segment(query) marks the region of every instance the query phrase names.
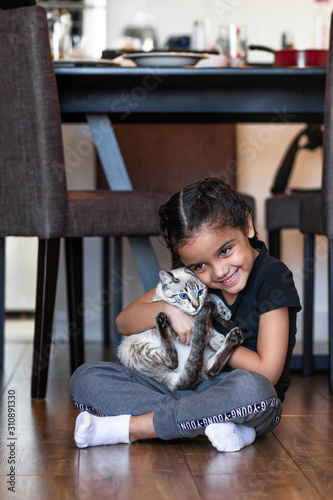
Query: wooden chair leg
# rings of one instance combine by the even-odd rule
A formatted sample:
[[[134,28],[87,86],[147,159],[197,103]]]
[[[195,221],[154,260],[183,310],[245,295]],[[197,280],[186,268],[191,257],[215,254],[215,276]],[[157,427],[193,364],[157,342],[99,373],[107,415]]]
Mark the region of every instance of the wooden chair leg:
[[[333,350],[332,352],[333,346],[333,239],[329,239],[329,300],[328,304],[329,310],[329,366],[330,388],[330,393],[333,394]]]
[[[113,353],[114,359],[117,359],[117,351],[120,341],[120,335],[118,331],[115,323],[115,319],[120,313],[122,309],[122,294],[123,290],[122,279],[122,241],[121,237],[115,237],[113,245],[113,267],[112,286],[113,306],[113,310],[112,312],[114,320],[113,325]]]
[[[4,353],[4,334],[5,312],[5,238],[0,236],[0,367],[4,366],[3,365]]]
[[[68,313],[69,323],[70,356],[71,372],[73,373],[78,367],[84,363],[84,321],[83,298],[83,238],[65,238],[66,262],[67,286]]]
[[[313,372],[313,322],[314,300],[314,276],[315,266],[314,247],[315,239],[314,235],[304,234],[304,257],[303,294],[304,298],[303,303],[304,308],[303,313],[303,375],[308,376]]]
[[[270,255],[278,259],[280,259],[281,255],[281,231],[279,230],[275,230],[273,231],[269,231],[268,237],[269,251]]]
[[[35,326],[33,359],[31,389],[31,397],[41,399],[45,398],[47,385],[49,361],[52,339],[52,329],[58,270],[60,242],[58,237],[53,239],[39,239],[38,256],[37,285],[36,300]]]
[[[110,279],[110,238],[106,237],[102,237],[102,284],[105,295],[108,299],[110,296],[110,285],[109,287]],[[106,299],[103,303],[103,321],[104,343],[105,348],[110,346],[110,332],[111,328],[110,321],[110,300]]]

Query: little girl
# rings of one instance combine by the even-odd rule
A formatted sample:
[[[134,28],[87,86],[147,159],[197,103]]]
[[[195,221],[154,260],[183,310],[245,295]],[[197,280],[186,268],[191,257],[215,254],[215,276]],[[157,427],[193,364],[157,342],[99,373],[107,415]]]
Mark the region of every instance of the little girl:
[[[257,239],[249,207],[240,195],[219,179],[209,178],[191,184],[175,195],[160,209],[161,231],[175,263],[187,266],[208,286],[211,294],[216,293],[231,310],[233,319],[245,334],[244,344],[236,348],[229,360],[227,368],[213,379],[201,382],[195,390],[169,391],[167,387],[139,373],[108,362],[81,365],[73,375],[70,384],[72,399],[83,412],[77,418],[74,437],[78,447],[134,442],[141,439],[156,438],[167,440],[183,437],[191,438],[200,435],[206,435],[216,449],[222,452],[237,451],[253,442],[256,436],[262,436],[272,431],[280,423],[281,403],[290,384],[289,367],[296,334],[296,314],[301,308],[291,273],[283,263],[269,256],[265,244]],[[156,314],[161,311],[167,314],[182,343],[190,344],[194,318],[166,302],[150,302],[156,290],[151,290],[125,308],[117,319],[118,331],[125,336],[154,328]],[[223,327],[214,320],[212,327],[223,333]]]

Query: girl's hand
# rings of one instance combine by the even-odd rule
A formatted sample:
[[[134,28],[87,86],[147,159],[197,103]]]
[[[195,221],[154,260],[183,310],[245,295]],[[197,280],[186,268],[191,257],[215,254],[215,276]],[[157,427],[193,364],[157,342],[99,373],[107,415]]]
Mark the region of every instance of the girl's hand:
[[[153,289],[134,301],[125,308],[116,319],[118,332],[122,335],[130,335],[139,333],[156,327],[155,317],[160,312],[164,312],[168,317],[174,330],[179,336],[180,342],[188,345],[191,343],[192,333],[195,317],[188,314],[182,311],[177,307],[162,301],[152,301],[156,290]]]
[[[167,310],[166,313],[174,329],[178,335],[181,343],[188,345],[191,343],[193,326],[195,320],[195,316],[190,315],[182,311],[178,308],[174,306],[170,305],[170,309]],[[207,336],[206,345],[210,344],[209,343],[210,337],[210,332],[207,328]]]
[[[182,311],[178,308],[174,306],[168,304],[167,310],[165,312],[168,317],[170,321],[172,326],[179,337],[180,342],[188,345],[191,343],[193,324],[194,326],[194,317]]]

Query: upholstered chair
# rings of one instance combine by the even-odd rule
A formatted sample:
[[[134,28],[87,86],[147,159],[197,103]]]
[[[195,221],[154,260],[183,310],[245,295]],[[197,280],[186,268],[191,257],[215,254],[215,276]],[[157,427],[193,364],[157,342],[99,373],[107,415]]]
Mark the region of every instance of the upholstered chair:
[[[10,236],[38,238],[38,267],[31,393],[33,398],[44,398],[46,393],[49,356],[52,340],[52,327],[58,266],[60,238],[65,238],[67,254],[69,316],[72,371],[84,361],[83,350],[83,322],[77,306],[83,304],[82,291],[82,238],[86,236],[143,236],[158,233],[158,208],[166,199],[165,194],[156,192],[119,192],[107,190],[87,191],[67,191],[59,106],[54,70],[50,52],[48,28],[45,10],[40,5],[0,11],[0,201],[0,272],[4,262],[4,238]],[[3,300],[0,300],[0,318],[3,324]],[[3,296],[3,279],[1,284]]]
[[[39,240],[36,311],[32,381],[32,397],[44,398],[46,391],[49,356],[52,339],[52,326],[59,253],[60,238],[65,238],[66,252],[69,324],[72,371],[84,361],[83,338],[83,314],[78,312],[83,304],[82,281],[82,238],[88,236],[102,236],[106,242],[111,235],[119,242],[125,236],[136,239],[159,235],[158,208],[173,194],[163,185],[163,189],[139,186],[134,190],[111,191],[107,189],[87,192],[67,191],[61,134],[61,125],[57,92],[49,45],[45,12],[39,6],[12,10],[0,11],[0,74],[3,80],[0,123],[2,134],[0,138],[1,182],[0,188],[0,266],[4,266],[4,240],[6,236],[36,236]],[[4,279],[0,284],[0,334],[3,329],[4,312],[3,295]],[[254,208],[254,198],[247,197],[248,203]],[[212,173],[205,168],[200,178]],[[22,47],[12,42],[22,40]],[[4,343],[0,336],[1,348]],[[28,24],[29,30],[23,30]]]
[[[304,309],[309,311],[304,317],[304,335],[306,352],[305,353],[308,358],[309,373],[311,373],[313,357],[313,324],[315,253],[315,235],[325,235],[328,240],[328,286],[329,290],[328,299],[328,319],[329,353],[330,391],[333,394],[333,357],[332,353],[333,345],[333,15],[331,21],[331,28],[329,54],[326,82],[324,124],[322,189],[301,202],[300,219],[300,229],[304,235],[306,242],[304,260],[304,285],[307,295],[307,299],[304,304]]]
[[[305,149],[314,150],[322,146],[322,139],[323,133],[320,125],[314,124],[307,126],[293,139],[286,152],[278,168],[271,191],[272,196],[265,201],[265,226],[268,232],[268,236],[269,250],[271,255],[279,259],[281,258],[281,232],[282,230],[299,228],[300,220],[300,211],[301,201],[303,197],[314,193],[316,190],[306,189],[290,189],[288,185],[297,157],[300,151]]]
[[[268,230],[269,250],[271,255],[279,259],[281,258],[281,232],[290,229],[296,229],[300,230],[301,208],[302,202],[320,191],[317,189],[290,189],[288,185],[297,157],[300,151],[305,149],[314,150],[322,147],[323,139],[323,135],[322,126],[318,124],[312,124],[305,127],[293,140],[283,158],[278,170],[271,190],[272,196],[266,200],[265,208],[266,228]],[[312,347],[309,343],[309,339],[312,339],[313,333],[311,329],[312,320],[308,321],[306,318],[312,315],[313,307],[313,291],[309,286],[309,281],[306,273],[304,277],[303,315],[305,319],[306,331],[303,336],[303,352],[302,367],[304,375],[309,375],[312,371]],[[311,248],[312,241],[306,237],[304,239],[304,255],[307,255]],[[318,161],[318,171],[322,167]]]

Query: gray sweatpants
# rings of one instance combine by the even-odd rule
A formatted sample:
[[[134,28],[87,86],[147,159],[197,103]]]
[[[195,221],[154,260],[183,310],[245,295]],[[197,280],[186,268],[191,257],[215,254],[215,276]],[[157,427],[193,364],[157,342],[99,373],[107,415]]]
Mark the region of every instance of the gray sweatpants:
[[[167,440],[183,437],[193,437],[204,434],[204,430],[210,423],[231,421],[255,428],[257,436],[265,435],[274,429],[279,423],[281,414],[281,404],[271,383],[263,376],[256,373],[239,370],[221,373],[213,379],[203,381],[193,390],[169,391],[167,387],[137,372],[109,362],[98,362],[80,366],[74,373],[70,381],[70,390],[73,401],[82,410],[92,412],[102,416],[111,416],[124,414],[139,415],[154,412],[153,422],[156,433],[162,439]]]

